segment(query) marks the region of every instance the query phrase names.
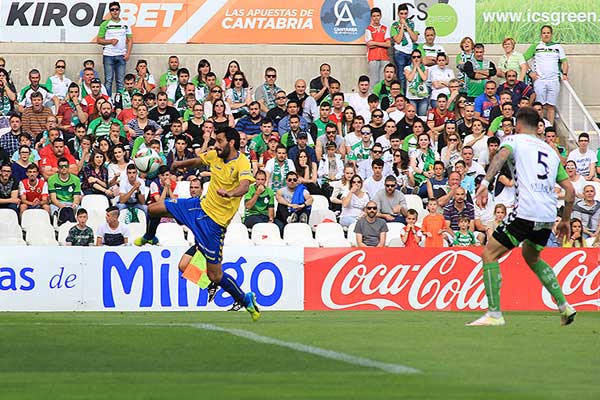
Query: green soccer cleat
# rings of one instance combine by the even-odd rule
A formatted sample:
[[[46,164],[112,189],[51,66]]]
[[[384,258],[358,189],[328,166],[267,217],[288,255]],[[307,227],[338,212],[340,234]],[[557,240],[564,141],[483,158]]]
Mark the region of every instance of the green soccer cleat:
[[[134,240],[134,244],[137,246],[142,246],[146,244],[156,245],[159,242],[157,238],[155,237],[149,240],[144,238],[144,236],[140,237],[139,237]]]
[[[252,292],[248,292],[245,296],[244,301],[245,305],[244,306],[251,316],[253,321],[257,321],[260,317],[260,312],[256,302],[256,298],[254,293]]]
[[[559,314],[561,314],[561,326],[565,326],[570,324],[575,321],[574,320],[576,315],[576,311],[571,305],[567,304],[566,305],[565,310]]]
[[[505,321],[502,315],[498,318],[493,317],[486,313],[481,317],[474,321],[467,324],[465,325],[468,326],[501,326],[505,325]]]

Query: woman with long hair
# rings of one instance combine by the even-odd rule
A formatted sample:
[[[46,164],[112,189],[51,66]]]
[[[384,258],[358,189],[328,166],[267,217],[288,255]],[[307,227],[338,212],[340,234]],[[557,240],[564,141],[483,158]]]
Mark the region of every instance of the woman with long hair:
[[[224,99],[224,90],[219,85],[215,85],[210,91],[207,96],[204,102],[204,114],[205,118],[211,117],[213,112],[213,102],[219,99]],[[229,104],[225,101],[225,110],[226,114],[232,114],[231,108]]]
[[[433,148],[441,155],[441,150],[447,145],[449,136],[457,133],[457,125],[455,120],[448,119],[444,124],[444,128],[440,134],[438,135],[436,145],[431,144]]]
[[[441,149],[441,160],[444,164],[447,171],[453,169],[454,165],[457,161],[461,159],[462,146],[462,142],[458,133],[455,132],[448,135],[447,141],[447,145]]]
[[[392,158],[393,156],[392,165],[392,175],[396,178],[397,188],[405,194],[410,194],[415,186],[414,175],[410,166],[410,159],[407,152],[399,149],[393,151]]]
[[[112,148],[110,162],[108,166],[108,186],[115,197],[119,192],[120,179],[127,179],[126,168],[131,162],[125,146],[119,143]]]
[[[155,79],[148,69],[147,61],[143,59],[139,59],[136,64],[135,71],[136,71],[135,78],[135,87],[141,94],[145,94],[152,91],[156,88],[156,83]]]
[[[427,73],[427,68],[422,61],[422,54],[420,50],[416,49],[411,53],[411,64],[403,69],[407,84],[406,96],[415,107],[418,115],[421,116],[426,115],[429,105],[429,92],[426,83],[428,78]]]
[[[223,77],[223,86],[226,87],[230,87],[233,79],[233,75],[237,72],[241,70],[239,63],[235,60],[233,60],[228,63],[227,69]]]
[[[310,194],[321,194],[321,190],[317,184],[318,175],[317,172],[317,166],[315,162],[311,162],[308,154],[306,150],[299,150],[297,155],[294,161],[295,168],[298,175],[298,181],[306,187]]]
[[[342,201],[342,208],[340,216],[340,224],[343,226],[349,226],[356,221],[362,214],[364,208],[370,199],[368,193],[363,190],[363,179],[358,175],[354,175],[350,180],[350,186],[348,191],[343,194]]]
[[[104,195],[110,199],[113,197],[113,192],[108,187],[108,171],[105,165],[106,159],[105,155],[100,152],[94,152],[89,163],[84,167],[81,182],[81,189],[84,195],[95,194],[100,194]]]
[[[356,116],[356,112],[350,105],[344,108],[341,121],[338,124],[338,131],[342,137],[346,137],[347,134],[353,131],[353,123]]]
[[[414,173],[415,187],[419,187],[427,179],[433,176],[433,165],[436,160],[439,160],[439,155],[431,147],[429,134],[425,133],[420,133],[417,138],[417,149],[410,154],[410,166]]]
[[[564,237],[562,245],[563,248],[582,247],[587,247],[583,236],[583,232],[582,221],[577,218],[572,218],[570,222],[570,231],[571,233],[570,237]]]
[[[330,185],[334,188],[330,197],[330,201],[335,212],[341,210],[342,200],[343,194],[350,190],[350,180],[357,172],[354,164],[348,163],[344,166],[342,178],[336,182],[332,182]]]
[[[253,100],[252,89],[246,79],[245,74],[241,71],[239,71],[234,74],[230,88],[226,90],[225,98],[233,113],[233,115],[236,119],[248,114],[248,106]]]
[[[474,118],[472,128],[472,135],[467,135],[464,139],[464,146],[469,146],[473,148],[473,157],[475,161],[479,160],[483,153],[487,151],[487,138],[488,138],[482,121]]]
[[[204,106],[200,103],[196,103],[192,109],[192,115],[190,119],[182,124],[183,131],[189,134],[194,142],[198,140],[202,137],[202,125],[205,121],[206,117],[204,114]]]
[[[198,63],[197,68],[197,75],[192,78],[192,82],[197,87],[201,87],[207,89],[208,87],[206,83],[206,77],[209,72],[211,72],[211,66],[209,61],[205,59],[201,59]]]
[[[225,103],[222,99],[217,99],[213,104],[213,114],[209,119],[214,122],[214,127],[216,131],[222,128],[229,127],[235,127],[235,122],[233,116],[230,114],[226,114]]]
[[[461,93],[456,98],[453,104],[453,111],[455,115],[455,119],[457,120],[465,117],[465,109],[466,105],[468,102],[468,100],[465,94]]]

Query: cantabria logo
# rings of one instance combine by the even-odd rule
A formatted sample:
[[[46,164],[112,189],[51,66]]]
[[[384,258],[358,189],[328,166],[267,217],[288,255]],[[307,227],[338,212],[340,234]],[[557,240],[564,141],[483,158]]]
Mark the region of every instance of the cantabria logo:
[[[437,37],[438,36],[448,36],[455,30],[458,24],[458,17],[457,13],[451,5],[447,4],[447,1],[441,1],[430,6],[427,10],[428,16],[426,20],[426,25],[435,27]]]
[[[323,28],[330,37],[336,40],[344,42],[350,42],[359,39],[364,33],[370,21],[370,7],[367,0],[326,0],[323,4],[320,15]]]

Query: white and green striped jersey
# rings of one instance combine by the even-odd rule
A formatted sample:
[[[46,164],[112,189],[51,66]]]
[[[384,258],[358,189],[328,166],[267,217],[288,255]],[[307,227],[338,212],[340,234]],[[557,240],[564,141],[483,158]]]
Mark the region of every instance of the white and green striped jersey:
[[[515,183],[515,205],[513,214],[520,218],[536,222],[555,222],[557,207],[557,196],[554,190],[556,183],[569,178],[556,152],[544,141],[532,135],[525,134],[508,135],[501,144],[501,148],[507,148],[512,151],[508,161],[513,174]]]
[[[108,44],[110,45],[104,45],[103,55],[108,56],[112,56],[125,55],[127,51],[126,38],[128,37],[132,37],[132,32],[131,27],[124,23],[122,19],[118,21],[114,21],[110,19],[103,21],[100,26],[99,29],[98,37],[104,39],[109,40],[115,38],[119,40],[116,45]]]
[[[348,160],[364,160],[370,158],[370,151],[374,143],[372,139],[367,146],[362,140],[358,142],[351,146],[350,154],[348,154]]]
[[[524,54],[524,58],[527,60],[534,59],[534,70],[542,80],[558,80],[560,75],[560,62],[563,62],[567,60],[563,47],[559,44],[552,42],[546,43],[540,42],[537,44],[532,44]]]

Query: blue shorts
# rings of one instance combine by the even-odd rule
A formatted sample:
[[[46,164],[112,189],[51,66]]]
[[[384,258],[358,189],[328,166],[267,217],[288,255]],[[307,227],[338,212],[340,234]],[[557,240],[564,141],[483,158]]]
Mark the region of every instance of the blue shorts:
[[[220,264],[222,261],[222,253],[225,233],[226,229],[214,221],[205,213],[200,204],[200,199],[196,198],[189,198],[187,199],[169,199],[165,200],[165,206],[168,212],[180,223],[188,227],[194,234],[196,246],[203,254],[206,258],[208,263],[213,264]]]

